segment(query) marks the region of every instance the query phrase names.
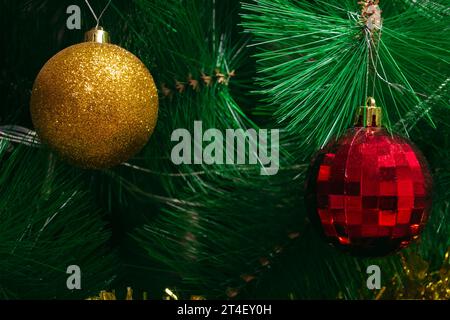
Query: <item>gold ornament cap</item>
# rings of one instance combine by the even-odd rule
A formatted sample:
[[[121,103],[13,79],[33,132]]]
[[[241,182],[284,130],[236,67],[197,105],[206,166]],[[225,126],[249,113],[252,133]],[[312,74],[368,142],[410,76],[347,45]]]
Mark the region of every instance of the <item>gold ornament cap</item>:
[[[358,111],[356,119],[356,126],[378,127],[382,127],[382,108],[376,106],[376,100],[372,97],[368,97],[366,102],[366,106],[361,106]]]
[[[104,30],[101,26],[98,26],[93,28],[85,33],[85,42],[89,42],[106,43],[110,43],[110,38],[109,33]]]

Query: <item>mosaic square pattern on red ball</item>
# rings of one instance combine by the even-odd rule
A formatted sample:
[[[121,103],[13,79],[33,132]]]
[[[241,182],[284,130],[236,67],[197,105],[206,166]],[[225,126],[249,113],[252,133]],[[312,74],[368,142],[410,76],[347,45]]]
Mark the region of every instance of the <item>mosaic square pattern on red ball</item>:
[[[419,234],[427,217],[427,178],[423,174],[426,165],[422,163],[412,146],[404,139],[391,136],[382,129],[374,128],[354,128],[340,140],[338,145],[333,145],[325,154],[317,175],[317,203],[320,219],[326,236],[338,238],[341,245],[350,244],[356,240],[367,238],[385,238],[410,240]]]

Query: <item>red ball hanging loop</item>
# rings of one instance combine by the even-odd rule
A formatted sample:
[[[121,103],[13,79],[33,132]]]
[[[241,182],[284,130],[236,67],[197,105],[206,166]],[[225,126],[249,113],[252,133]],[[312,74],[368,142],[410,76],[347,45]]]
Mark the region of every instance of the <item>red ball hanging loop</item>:
[[[336,141],[332,141],[318,153],[311,167],[310,178],[307,187],[307,200],[312,216],[312,220],[319,226],[328,242],[355,255],[372,256],[386,255],[407,246],[418,237],[424,227],[431,209],[431,176],[426,162],[420,151],[404,138],[390,134],[378,125],[381,123],[381,112],[373,100],[364,111],[365,117],[358,117],[359,124],[365,123],[360,119],[367,118],[366,127],[359,126],[349,129],[345,135]]]

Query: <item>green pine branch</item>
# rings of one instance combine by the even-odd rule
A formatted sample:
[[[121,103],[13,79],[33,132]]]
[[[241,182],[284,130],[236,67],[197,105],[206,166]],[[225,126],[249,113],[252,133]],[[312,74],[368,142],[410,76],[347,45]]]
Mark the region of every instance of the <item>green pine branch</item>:
[[[59,162],[47,152],[18,146],[14,146],[4,140],[0,140],[0,261],[0,290],[2,299],[83,299],[109,286],[116,273],[117,260],[110,245],[110,233],[107,229],[99,211],[81,180],[79,175]],[[81,282],[82,290],[69,290],[66,285],[66,281],[69,276],[66,272],[69,265],[78,265],[82,270]]]
[[[402,271],[398,254],[384,259],[359,260],[339,253],[320,240],[309,222],[303,203],[303,187],[311,154],[332,137],[337,136],[352,124],[355,109],[372,93],[385,109],[387,124],[393,131],[409,135],[427,155],[435,177],[435,206],[421,242],[404,253],[419,251],[436,267],[449,243],[449,148],[450,128],[448,82],[449,75],[448,6],[444,0],[400,1],[381,1],[384,21],[377,59],[377,76],[366,77],[372,65],[357,1],[310,1],[270,0],[246,1],[241,9],[238,1],[202,0],[135,0],[131,2],[115,2],[101,22],[116,42],[136,54],[152,72],[160,90],[161,105],[157,129],[143,152],[123,166],[98,172],[83,172],[60,163],[46,152],[20,148],[11,152],[7,143],[0,141],[0,257],[0,295],[10,298],[83,298],[109,286],[118,265],[113,253],[117,248],[123,268],[115,288],[131,285],[136,291],[161,292],[164,287],[175,287],[182,294],[199,294],[207,297],[268,298],[340,298],[355,299],[374,296],[365,288],[366,266],[380,264],[385,281]],[[82,31],[67,32],[64,23],[64,10],[71,1],[54,3],[28,0],[5,4],[2,22],[12,27],[5,40],[10,46],[2,65],[6,66],[0,76],[0,87],[4,101],[0,123],[30,125],[27,105],[29,88],[38,70],[52,54],[82,38]],[[260,176],[260,165],[174,165],[171,161],[171,134],[176,127],[191,130],[195,120],[202,120],[204,129],[279,127],[283,139],[280,173],[275,176]],[[79,264],[86,273],[82,292],[69,292],[65,287],[67,263]],[[83,28],[88,29],[93,21],[88,11],[83,10]],[[26,59],[23,54],[34,49],[36,59]],[[107,217],[100,216],[98,208],[110,212]],[[14,41],[24,36],[30,41]],[[21,22],[13,25],[12,17]]]
[[[257,0],[243,4],[245,29],[256,37],[254,44],[257,48],[258,78],[266,104],[260,108],[260,112],[274,117],[274,122],[287,129],[292,140],[298,146],[297,154],[307,160],[313,152],[352,125],[356,109],[365,102],[366,96],[374,96],[385,111],[386,126],[391,127],[419,105],[424,111],[427,107],[426,101],[449,76],[449,48],[448,33],[449,13],[443,1],[424,1],[380,2],[383,20],[380,42],[367,36],[365,25],[362,21],[361,8],[357,1],[321,1]],[[409,124],[402,122],[403,126],[400,131],[407,134]],[[378,49],[377,55],[370,54],[369,45]],[[442,19],[426,18],[425,14],[432,16],[440,15]],[[374,66],[376,71],[369,69]]]

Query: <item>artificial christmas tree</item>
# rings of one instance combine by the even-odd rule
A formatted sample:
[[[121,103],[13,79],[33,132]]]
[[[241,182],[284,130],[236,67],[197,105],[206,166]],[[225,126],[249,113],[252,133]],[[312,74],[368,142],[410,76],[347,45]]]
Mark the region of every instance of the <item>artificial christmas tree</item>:
[[[95,296],[102,290],[118,290],[131,286],[136,297],[146,291],[149,299],[159,299],[166,288],[179,297],[229,298],[342,299],[376,298],[379,292],[366,288],[367,266],[375,264],[381,268],[384,278],[408,279],[402,261],[418,253],[428,264],[430,273],[440,267],[449,244],[450,119],[448,85],[449,74],[448,3],[443,0],[356,1],[221,0],[151,0],[113,1],[100,22],[114,37],[114,42],[138,57],[152,74],[159,93],[158,123],[148,144],[133,158],[112,168],[99,170],[83,170],[66,163],[38,140],[29,113],[29,102],[34,80],[45,62],[56,53],[79,41],[92,26],[91,13],[85,2],[79,1],[81,29],[69,29],[67,9],[73,1],[1,1],[2,44],[9,49],[2,52],[0,82],[2,105],[0,112],[0,240],[2,244],[0,264],[0,287],[3,298],[85,298]],[[421,240],[400,253],[378,259],[361,259],[342,254],[321,241],[310,221],[303,198],[303,190],[311,157],[334,137],[339,138],[352,124],[356,107],[363,104],[367,96],[375,96],[379,104],[385,107],[387,132],[405,136],[417,144],[429,162],[434,181],[433,209]],[[226,134],[227,130],[246,143],[244,149],[235,148],[226,161],[200,161],[195,155],[214,145],[215,132]],[[181,136],[194,135],[199,120],[208,139],[191,142],[192,164],[172,160],[173,150]],[[67,268],[75,264],[81,269],[82,291],[67,288]],[[262,146],[280,155],[277,174],[264,175],[271,153],[260,152]],[[94,12],[100,12],[107,5],[106,1],[91,2]],[[265,129],[279,130],[279,135],[263,134]],[[400,297],[401,285],[395,287],[395,297]],[[387,280],[382,286],[394,286]],[[256,165],[249,160],[256,156]]]

